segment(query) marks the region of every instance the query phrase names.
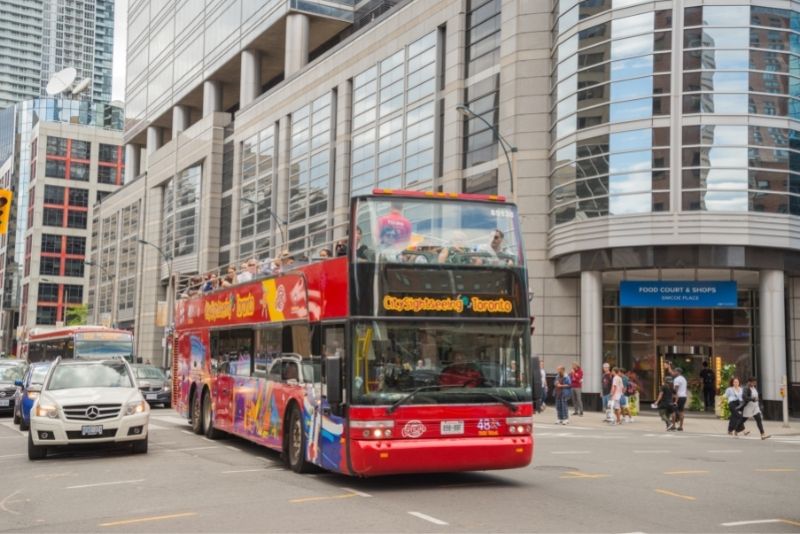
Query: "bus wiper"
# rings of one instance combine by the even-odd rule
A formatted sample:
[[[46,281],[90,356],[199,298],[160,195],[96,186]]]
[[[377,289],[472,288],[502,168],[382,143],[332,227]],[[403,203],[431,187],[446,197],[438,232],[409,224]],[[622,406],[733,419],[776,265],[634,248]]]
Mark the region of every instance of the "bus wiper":
[[[484,391],[477,390],[475,391],[470,391],[470,393],[476,393],[484,395],[490,397],[508,407],[512,413],[518,411],[519,407],[508,400],[498,395]]]
[[[464,385],[456,384],[452,384],[450,385],[430,385],[418,387],[409,392],[409,393],[395,402],[387,408],[387,414],[391,414],[402,404],[411,399],[418,393],[426,390],[437,389],[453,388],[457,387],[461,388]]]

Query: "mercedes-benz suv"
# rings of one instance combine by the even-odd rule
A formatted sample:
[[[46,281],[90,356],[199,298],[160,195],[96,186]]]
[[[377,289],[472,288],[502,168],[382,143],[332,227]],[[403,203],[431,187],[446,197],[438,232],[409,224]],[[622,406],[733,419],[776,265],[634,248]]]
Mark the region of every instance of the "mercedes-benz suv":
[[[121,358],[110,360],[56,360],[47,375],[42,390],[31,411],[28,444],[28,455],[31,460],[44,458],[49,449],[71,445],[109,442],[118,443],[131,442],[134,453],[146,453],[148,449],[149,406],[139,390],[134,374],[129,364]]]

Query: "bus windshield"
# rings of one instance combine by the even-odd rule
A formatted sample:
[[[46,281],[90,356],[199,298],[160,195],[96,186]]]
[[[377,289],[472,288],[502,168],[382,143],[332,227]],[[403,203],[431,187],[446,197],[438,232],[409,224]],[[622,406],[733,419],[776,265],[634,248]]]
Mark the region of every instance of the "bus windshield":
[[[504,203],[397,197],[369,197],[359,200],[356,213],[356,228],[351,244],[353,258],[358,261],[373,261],[381,263],[430,263],[508,267],[523,264],[517,223],[516,206]]]
[[[102,359],[120,356],[124,357],[127,361],[132,361],[133,347],[132,339],[127,336],[121,339],[87,340],[75,340],[75,358],[81,358]]]
[[[483,323],[447,322],[372,321],[355,324],[353,358],[353,404],[392,404],[418,388],[422,388],[407,404],[486,403],[497,402],[498,398],[513,402],[531,401],[529,347],[526,323],[512,322],[487,322]]]

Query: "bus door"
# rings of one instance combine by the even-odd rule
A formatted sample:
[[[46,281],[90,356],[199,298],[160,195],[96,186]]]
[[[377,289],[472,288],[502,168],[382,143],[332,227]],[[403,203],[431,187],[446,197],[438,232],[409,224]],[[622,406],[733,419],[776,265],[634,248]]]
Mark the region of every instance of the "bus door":
[[[210,338],[212,365],[212,394],[215,402],[214,407],[215,426],[223,430],[233,430],[237,413],[241,412],[240,419],[243,418],[244,404],[242,397],[248,390],[252,389],[252,375],[254,359],[254,331],[250,328],[241,328],[233,330],[221,330],[212,332]]]

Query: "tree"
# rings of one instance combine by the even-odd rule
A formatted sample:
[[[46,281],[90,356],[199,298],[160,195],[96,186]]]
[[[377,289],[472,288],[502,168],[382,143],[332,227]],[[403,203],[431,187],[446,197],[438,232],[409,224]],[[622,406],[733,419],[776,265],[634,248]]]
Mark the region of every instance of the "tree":
[[[88,305],[86,304],[79,305],[68,307],[65,312],[65,322],[67,326],[82,325],[86,324],[88,313]]]

